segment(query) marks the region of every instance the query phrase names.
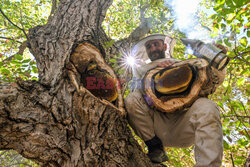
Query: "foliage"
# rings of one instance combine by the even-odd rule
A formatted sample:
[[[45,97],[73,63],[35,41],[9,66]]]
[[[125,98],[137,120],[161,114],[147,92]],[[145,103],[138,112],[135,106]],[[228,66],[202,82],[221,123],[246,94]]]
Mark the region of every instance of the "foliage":
[[[3,0],[0,5],[0,9],[4,12],[0,14],[0,62],[0,75],[2,81],[13,82],[16,78],[25,79],[37,79],[37,72],[36,63],[34,59],[27,48],[28,47],[21,48],[23,43],[27,40],[26,34],[28,34],[28,30],[36,26],[45,24],[48,18],[50,7],[51,9],[51,0],[31,0],[33,1],[25,0]],[[19,54],[19,51],[22,49],[23,54]],[[11,61],[2,61],[6,59]],[[4,18],[3,14],[6,16]]]
[[[31,161],[27,159],[26,159],[19,154],[15,151],[12,150],[8,151],[4,150],[6,151],[0,151],[0,166],[3,167],[38,167],[38,165]]]
[[[239,166],[243,165],[247,156],[250,147],[249,142],[250,138],[249,123],[249,99],[248,101],[249,93],[249,76],[250,72],[249,67],[249,56],[250,50],[249,45],[250,29],[249,24],[250,20],[249,13],[250,3],[246,4],[245,1],[237,0],[217,0],[212,2],[208,0],[206,3],[207,7],[212,7],[216,13],[210,16],[212,23],[214,34],[214,36],[223,36],[219,38],[219,42],[228,47],[228,51],[227,55],[231,58],[230,64],[228,65],[227,74],[228,74],[223,84],[212,97],[219,105],[222,111],[222,119],[224,138],[224,147],[225,159],[224,157],[225,164],[233,164]]]
[[[35,76],[31,76],[31,74],[37,74],[37,68],[36,63],[35,61],[30,59],[31,58],[25,59],[23,59],[23,56],[18,54],[19,55],[15,55],[15,57],[9,61],[4,62],[0,62],[0,73],[2,76],[1,80],[3,81],[10,82],[16,81],[17,77],[18,78],[23,80],[32,79],[36,80],[38,78]]]
[[[205,10],[200,12],[201,23],[211,30],[211,36],[217,43],[221,43],[228,48],[228,55],[231,59],[227,69],[227,75],[223,84],[210,98],[214,100],[220,107],[223,127],[224,139],[224,153],[223,166],[242,166],[247,156],[249,148],[249,118],[249,70],[249,42],[250,32],[249,28],[250,24],[249,12],[250,4],[246,4],[246,1],[240,0],[203,0],[202,5],[213,11],[212,14],[207,14]],[[27,49],[21,54],[17,54],[21,49],[22,44],[27,40],[25,33],[27,34],[29,29],[39,25],[46,24],[50,12],[52,0],[3,0],[0,4],[0,8],[12,23],[11,23],[0,13],[0,80],[3,81],[13,82],[16,78],[27,79],[36,79],[37,73],[36,63],[32,56]],[[177,39],[186,35],[175,28],[175,19],[171,8],[166,5],[163,0],[133,0],[127,1],[119,0],[115,0],[109,9],[103,23],[103,27],[108,36],[113,40],[106,44],[108,48],[117,40],[125,38],[139,26],[141,22],[146,20],[150,23],[151,27],[150,33],[159,33],[170,34]],[[191,166],[194,164],[193,153],[193,147],[185,149],[166,148],[171,161],[166,163],[170,166]],[[185,48],[178,39],[174,52],[175,58],[185,59],[193,56],[185,54]],[[124,76],[124,70],[121,70],[118,64],[122,54],[111,57],[109,61],[118,72],[120,76]],[[9,164],[8,162],[13,161],[13,152],[0,151],[0,167],[2,162]],[[145,153],[146,149],[141,139],[135,137],[142,146]],[[25,163],[32,164],[32,162],[25,160]],[[130,93],[126,89],[125,94]]]

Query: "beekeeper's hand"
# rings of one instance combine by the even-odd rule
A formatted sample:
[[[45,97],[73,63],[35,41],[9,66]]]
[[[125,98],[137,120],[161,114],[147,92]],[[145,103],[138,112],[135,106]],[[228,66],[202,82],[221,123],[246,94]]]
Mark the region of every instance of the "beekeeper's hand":
[[[162,68],[171,67],[174,63],[174,61],[168,60],[166,60],[157,64],[158,67],[164,67]]]

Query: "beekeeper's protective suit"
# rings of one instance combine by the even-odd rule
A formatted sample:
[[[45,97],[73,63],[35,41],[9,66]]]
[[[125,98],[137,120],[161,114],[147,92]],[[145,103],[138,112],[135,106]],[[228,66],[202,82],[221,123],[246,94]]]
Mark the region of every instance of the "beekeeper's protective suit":
[[[194,102],[190,108],[184,111],[180,111],[173,113],[164,113],[151,108],[150,103],[145,95],[144,91],[133,84],[132,92],[127,97],[125,100],[125,104],[128,115],[129,123],[134,130],[136,134],[144,140],[149,149],[149,158],[154,162],[158,163],[168,160],[161,147],[187,147],[195,144],[195,158],[197,167],[216,167],[221,165],[223,153],[223,136],[219,110],[216,104],[212,101],[205,97],[200,98]],[[134,80],[137,80],[137,85],[141,85],[138,81],[142,79],[147,71],[157,66],[158,63],[167,60],[174,62],[180,61],[175,59],[172,59],[173,47],[175,43],[173,39],[164,35],[152,35],[143,39],[135,45],[132,51],[133,56],[139,58],[145,62],[148,57],[145,44],[148,41],[159,39],[163,40],[167,46],[165,54],[166,58],[154,60],[153,62],[147,64],[142,62],[140,66],[136,66],[133,70]],[[224,79],[225,71],[218,71],[214,69],[213,70],[219,81],[219,85]]]

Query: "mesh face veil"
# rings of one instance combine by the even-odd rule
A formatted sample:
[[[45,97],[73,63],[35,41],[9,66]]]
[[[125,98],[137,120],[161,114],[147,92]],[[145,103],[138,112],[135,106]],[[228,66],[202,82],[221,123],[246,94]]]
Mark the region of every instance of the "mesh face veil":
[[[166,45],[167,43],[167,50],[165,52],[165,56],[166,58],[170,58],[173,57],[173,50],[175,43],[175,39],[172,38],[166,35],[160,34],[154,34],[146,37],[141,40],[135,45],[133,46],[132,51],[132,56],[136,58],[137,59],[139,59],[146,63],[149,62],[150,62],[150,60],[148,56],[146,51],[145,44],[147,41],[152,40],[158,39],[163,40]]]

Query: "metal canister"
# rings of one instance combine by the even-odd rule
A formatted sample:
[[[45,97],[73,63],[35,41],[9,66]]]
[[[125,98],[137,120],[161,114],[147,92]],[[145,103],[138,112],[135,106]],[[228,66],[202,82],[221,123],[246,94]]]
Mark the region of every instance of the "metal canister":
[[[223,70],[229,62],[229,58],[224,54],[222,50],[211,44],[206,44],[203,42],[199,40],[186,39],[182,38],[181,37],[181,41],[187,46],[190,46],[193,50],[194,51],[194,55],[197,57],[205,58],[210,64],[212,66],[219,70]]]

